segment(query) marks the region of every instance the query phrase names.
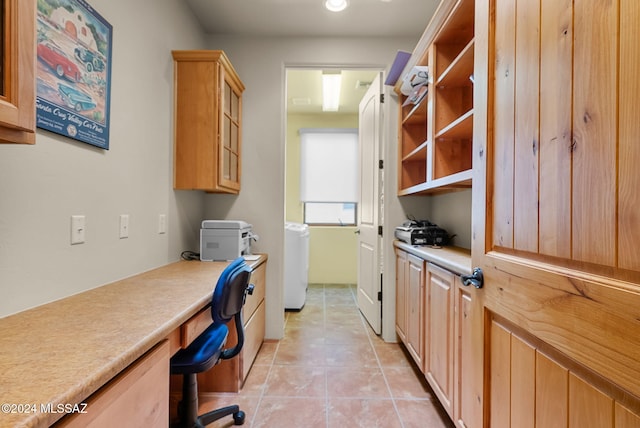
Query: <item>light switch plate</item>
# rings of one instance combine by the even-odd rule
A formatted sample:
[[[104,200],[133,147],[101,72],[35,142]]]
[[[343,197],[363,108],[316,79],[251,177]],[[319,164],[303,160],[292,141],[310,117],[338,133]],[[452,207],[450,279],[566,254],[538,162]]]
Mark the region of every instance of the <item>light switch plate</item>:
[[[71,215],[71,235],[70,237],[71,241],[71,245],[80,244],[85,242],[85,215]]]
[[[158,233],[161,234],[165,234],[166,232],[167,222],[166,215],[164,214],[160,214],[159,216],[158,229]]]
[[[119,235],[120,239],[128,238],[129,234],[129,215],[125,214],[121,214],[123,215],[120,215],[120,230]]]

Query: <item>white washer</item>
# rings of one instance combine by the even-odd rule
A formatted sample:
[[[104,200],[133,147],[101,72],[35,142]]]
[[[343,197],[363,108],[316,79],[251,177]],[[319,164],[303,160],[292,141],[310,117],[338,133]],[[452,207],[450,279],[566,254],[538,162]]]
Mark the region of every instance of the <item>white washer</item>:
[[[309,230],[308,225],[304,224],[287,222],[285,225],[285,255],[284,278],[284,305],[285,309],[301,310],[305,303],[308,283],[309,249]]]

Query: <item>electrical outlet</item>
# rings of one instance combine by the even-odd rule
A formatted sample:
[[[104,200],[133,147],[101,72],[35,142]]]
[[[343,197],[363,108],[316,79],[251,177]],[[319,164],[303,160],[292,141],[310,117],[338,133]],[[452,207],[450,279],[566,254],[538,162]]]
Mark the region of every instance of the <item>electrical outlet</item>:
[[[85,243],[85,216],[81,215],[71,215],[71,245],[80,244]]]
[[[165,234],[166,232],[167,223],[166,216],[165,214],[160,214],[159,216],[158,229],[158,233],[161,234]]]
[[[125,214],[121,215],[120,216],[120,230],[119,235],[120,239],[128,238],[129,234],[129,215]]]

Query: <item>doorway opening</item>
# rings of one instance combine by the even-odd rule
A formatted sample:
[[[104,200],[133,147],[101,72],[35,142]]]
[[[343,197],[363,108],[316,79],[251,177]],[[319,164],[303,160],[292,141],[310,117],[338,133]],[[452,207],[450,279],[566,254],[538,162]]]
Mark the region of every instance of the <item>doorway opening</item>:
[[[359,104],[371,83],[382,70],[332,67],[287,67],[285,74],[286,78],[285,153],[285,222],[299,224],[309,223],[309,250],[307,278],[308,284],[328,284],[353,288],[355,297],[355,287],[358,275],[357,226],[353,221],[344,221],[341,216],[336,216],[337,220],[332,220],[332,212],[339,212],[347,218],[352,210],[358,210],[358,205],[335,200],[331,205],[318,206],[317,200],[304,202],[301,196],[301,129],[324,130],[357,130],[359,126]],[[323,111],[322,99],[323,87],[323,74],[341,75],[341,79],[339,105],[337,111]],[[326,221],[309,221],[312,208],[320,220],[326,211],[328,216]],[[338,158],[343,155],[339,149],[332,155]],[[354,171],[358,169],[358,160],[356,156],[353,166]],[[287,260],[285,260],[285,279],[287,274]],[[287,292],[287,284],[285,284],[285,301]],[[287,250],[285,241],[285,255]]]

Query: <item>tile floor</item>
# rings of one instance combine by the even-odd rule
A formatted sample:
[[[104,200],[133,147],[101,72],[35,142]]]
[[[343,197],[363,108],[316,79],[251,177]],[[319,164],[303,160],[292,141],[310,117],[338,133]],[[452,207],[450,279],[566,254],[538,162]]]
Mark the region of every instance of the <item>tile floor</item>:
[[[416,371],[400,345],[386,343],[374,334],[355,306],[355,287],[336,285],[310,285],[305,307],[299,312],[286,312],[285,337],[278,342],[264,342],[241,392],[237,394],[205,394],[200,397],[200,413],[230,404],[239,404],[246,414],[245,426],[256,428],[336,428],[340,427],[387,428],[436,428],[453,426],[420,373]],[[232,418],[228,417],[208,427],[232,427]]]

